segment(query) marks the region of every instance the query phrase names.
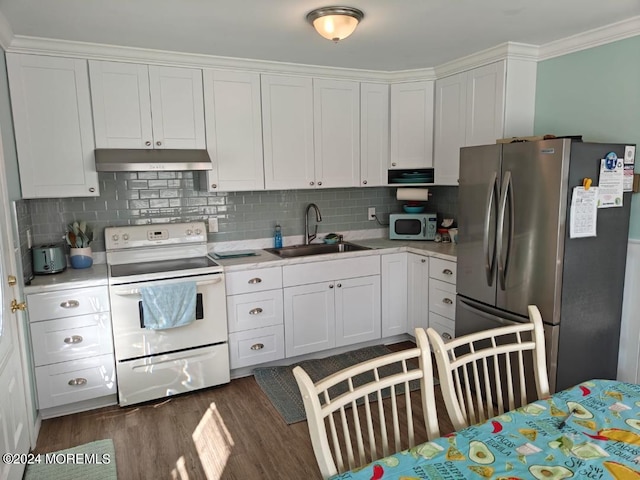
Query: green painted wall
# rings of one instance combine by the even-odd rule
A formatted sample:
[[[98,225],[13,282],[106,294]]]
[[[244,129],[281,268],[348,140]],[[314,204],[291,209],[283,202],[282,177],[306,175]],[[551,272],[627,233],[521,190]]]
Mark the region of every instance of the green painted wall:
[[[640,173],[640,35],[632,38],[547,60],[538,63],[535,124],[534,129],[536,135],[551,133],[557,135],[582,135],[585,141],[598,141],[635,143],[639,145],[636,155],[636,171]],[[629,238],[640,239],[640,194],[633,194]]]

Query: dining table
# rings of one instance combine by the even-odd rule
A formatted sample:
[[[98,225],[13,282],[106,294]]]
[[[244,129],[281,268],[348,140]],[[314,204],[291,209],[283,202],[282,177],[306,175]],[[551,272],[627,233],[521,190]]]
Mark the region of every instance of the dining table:
[[[556,393],[482,422],[373,462],[365,467],[335,475],[331,479],[376,480],[415,480],[422,479],[437,480],[482,479],[505,480],[532,479],[552,480],[569,479],[607,480],[640,480],[640,385],[610,380],[593,379]]]

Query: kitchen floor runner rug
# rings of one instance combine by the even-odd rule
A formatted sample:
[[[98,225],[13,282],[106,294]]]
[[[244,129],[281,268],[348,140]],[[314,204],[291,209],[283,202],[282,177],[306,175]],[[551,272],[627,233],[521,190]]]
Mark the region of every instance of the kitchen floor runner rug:
[[[258,368],[254,369],[254,377],[271,402],[287,424],[291,424],[306,420],[303,402],[292,369],[300,365],[309,375],[314,382],[345,368],[370,359],[393,352],[385,346],[378,345],[336,355],[321,359],[307,360],[288,366]],[[380,376],[387,376],[401,371],[401,364],[394,364],[380,369]],[[418,379],[410,382],[410,391],[418,390],[420,387]],[[383,398],[387,398],[391,392],[383,390]],[[346,392],[346,386],[338,385],[334,388],[344,387],[341,389]],[[435,385],[440,383],[434,378]],[[363,379],[367,378],[363,375]]]
[[[44,453],[40,455],[41,462],[27,465],[23,480],[117,480],[117,475],[114,445],[112,439],[105,439],[50,453]]]

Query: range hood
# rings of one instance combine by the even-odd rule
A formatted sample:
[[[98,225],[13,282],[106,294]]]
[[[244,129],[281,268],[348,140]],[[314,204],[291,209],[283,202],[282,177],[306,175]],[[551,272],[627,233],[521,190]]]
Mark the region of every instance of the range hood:
[[[95,155],[96,171],[100,172],[145,171],[177,171],[212,170],[211,160],[206,150],[186,149],[95,149]]]

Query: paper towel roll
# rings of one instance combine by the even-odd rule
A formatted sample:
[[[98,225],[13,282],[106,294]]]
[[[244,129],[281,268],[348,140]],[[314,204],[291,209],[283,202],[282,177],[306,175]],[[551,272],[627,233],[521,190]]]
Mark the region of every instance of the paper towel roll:
[[[428,201],[429,192],[429,188],[397,188],[397,200],[416,201]]]

